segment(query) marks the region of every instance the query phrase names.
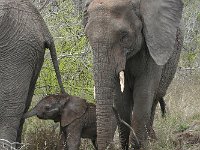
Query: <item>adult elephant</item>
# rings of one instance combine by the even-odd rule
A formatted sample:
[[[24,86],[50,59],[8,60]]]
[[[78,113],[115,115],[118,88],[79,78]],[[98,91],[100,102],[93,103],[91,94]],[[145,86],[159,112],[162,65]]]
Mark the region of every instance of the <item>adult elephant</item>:
[[[0,68],[0,139],[5,139],[11,142],[16,141],[20,141],[21,137],[21,133],[24,121],[22,118],[24,112],[28,110],[34,92],[35,84],[42,66],[44,58],[45,49],[49,48],[59,84],[64,94],[64,89],[61,81],[54,42],[52,37],[43,19],[38,11],[29,0],[0,0]]]
[[[141,147],[146,148],[147,138],[149,136],[153,137],[154,133],[152,128],[155,109],[158,101],[162,99],[175,73],[182,45],[182,36],[179,27],[182,14],[183,2],[180,0],[98,0],[94,0],[86,4],[85,19],[85,32],[93,49],[94,67],[94,75],[97,105],[97,138],[98,148],[102,150],[106,149],[113,137],[115,122],[112,112],[112,106],[114,101],[121,118],[123,119],[133,127],[140,144],[138,146],[135,138],[131,138],[132,145],[136,150]],[[123,149],[128,149],[129,138],[129,130],[124,126],[120,124],[120,134]]]

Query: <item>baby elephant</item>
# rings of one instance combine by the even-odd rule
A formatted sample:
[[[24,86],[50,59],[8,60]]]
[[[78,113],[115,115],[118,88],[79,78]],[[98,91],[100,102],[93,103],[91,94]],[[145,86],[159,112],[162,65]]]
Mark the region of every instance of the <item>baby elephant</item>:
[[[44,98],[31,110],[24,115],[25,118],[31,117],[35,115],[39,118],[42,119],[51,119],[55,121],[53,122],[60,122],[61,132],[61,140],[62,144],[61,149],[65,149],[72,150],[78,150],[80,146],[81,138],[90,138],[96,150],[97,149],[96,144],[96,107],[95,105],[91,103],[87,103],[86,100],[75,96],[71,96],[66,94],[60,94],[58,95],[50,95]]]

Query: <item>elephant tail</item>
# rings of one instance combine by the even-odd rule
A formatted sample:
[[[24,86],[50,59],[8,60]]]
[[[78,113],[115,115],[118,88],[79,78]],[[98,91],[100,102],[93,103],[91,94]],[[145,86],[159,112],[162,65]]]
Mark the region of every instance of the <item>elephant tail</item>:
[[[67,91],[65,91],[61,77],[60,71],[59,67],[58,62],[56,51],[55,45],[53,41],[48,45],[48,47],[50,51],[51,57],[54,67],[56,74],[56,75],[58,82],[59,85],[61,90],[61,93],[69,95],[69,94],[65,92]]]
[[[159,99],[159,103],[161,108],[162,117],[164,118],[166,115],[166,104],[163,97]]]

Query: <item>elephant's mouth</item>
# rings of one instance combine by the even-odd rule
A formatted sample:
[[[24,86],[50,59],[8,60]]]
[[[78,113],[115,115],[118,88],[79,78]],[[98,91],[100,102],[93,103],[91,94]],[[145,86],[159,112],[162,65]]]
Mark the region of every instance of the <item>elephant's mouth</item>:
[[[40,119],[44,119],[45,120],[49,119],[45,113],[38,113],[36,116]]]
[[[42,115],[38,115],[36,116],[40,119],[47,119],[43,114]]]

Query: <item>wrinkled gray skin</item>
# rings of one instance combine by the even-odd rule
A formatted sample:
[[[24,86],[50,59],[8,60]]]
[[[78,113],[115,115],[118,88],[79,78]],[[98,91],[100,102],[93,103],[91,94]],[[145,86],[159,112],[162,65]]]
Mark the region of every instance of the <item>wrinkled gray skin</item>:
[[[28,110],[35,88],[35,84],[37,79],[43,63],[45,50],[46,48],[50,49],[52,59],[58,80],[61,89],[64,93],[64,89],[61,80],[54,43],[51,35],[43,19],[37,10],[32,4],[29,0],[0,0],[0,33],[1,31],[0,40],[0,139],[5,139],[11,142],[17,141],[20,142],[21,138],[21,133],[24,121],[22,118],[23,114]]]
[[[85,16],[84,20],[85,24],[85,32],[93,49],[94,73],[95,89],[97,104],[96,115],[97,113],[97,141],[99,150],[105,150],[108,145],[112,141],[116,122],[113,117],[112,108],[114,102],[122,119],[132,126],[140,142],[140,147],[145,149],[147,145],[147,136],[155,138],[155,134],[152,127],[154,118],[155,110],[158,102],[166,93],[166,91],[174,76],[179,58],[182,44],[182,35],[179,27],[182,14],[183,4],[181,0],[98,0],[94,0],[86,4]],[[131,141],[128,141],[130,130],[121,124],[120,131],[121,142],[123,149],[128,149],[129,143],[136,149],[140,149],[135,144],[134,138],[130,137]],[[120,91],[119,76],[120,71],[125,71],[125,87],[123,92]]]
[[[50,119],[55,121],[56,122],[60,122],[62,138],[61,143],[61,145],[59,149],[64,149],[75,150],[79,150],[81,139],[82,138],[90,138],[96,150],[96,111],[96,107],[95,105],[91,103],[87,103],[86,100],[75,96],[71,96],[63,94],[58,94],[60,95],[50,95],[44,98],[32,109],[24,115],[25,119],[36,115],[38,118],[43,119]]]

